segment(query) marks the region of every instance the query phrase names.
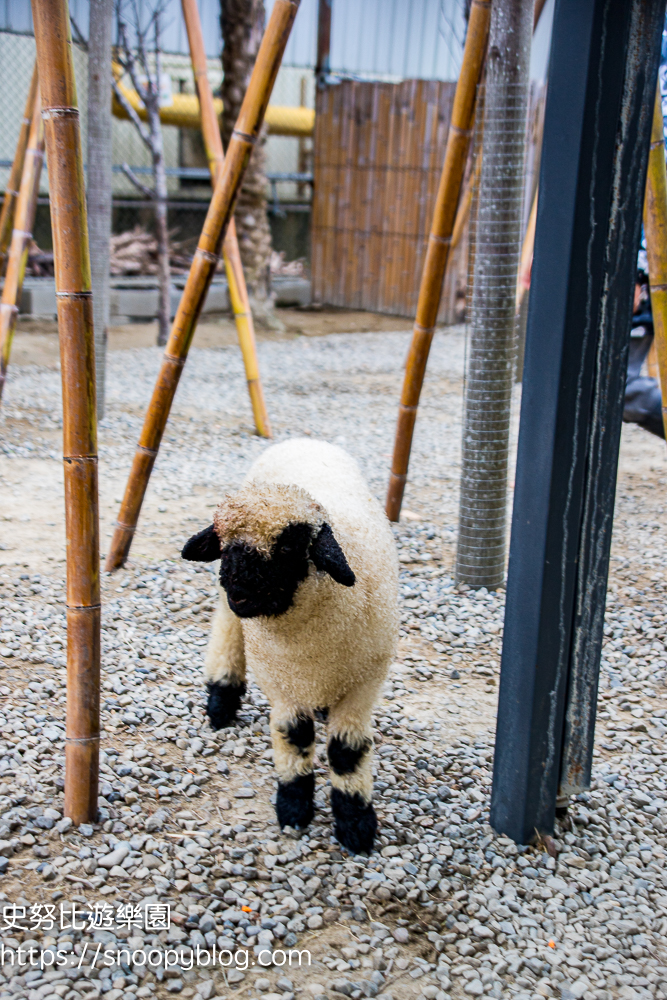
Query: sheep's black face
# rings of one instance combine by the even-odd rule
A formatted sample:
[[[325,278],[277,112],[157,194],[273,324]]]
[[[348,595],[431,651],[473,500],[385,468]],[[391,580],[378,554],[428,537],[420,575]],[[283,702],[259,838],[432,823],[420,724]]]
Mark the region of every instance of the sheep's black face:
[[[298,585],[308,575],[308,551],[313,537],[309,524],[297,523],[286,527],[278,537],[269,556],[265,556],[252,546],[242,541],[237,541],[225,546],[221,553],[220,582],[226,592],[230,608],[238,617],[275,616],[285,613],[291,605]]]
[[[335,582],[351,588],[355,582],[355,576],[329,524],[324,523],[313,538],[313,528],[310,524],[298,522],[288,525],[278,536],[269,556],[262,554],[254,546],[241,540],[232,542],[221,549],[219,539],[212,525],[190,538],[182,550],[181,556],[187,560],[209,562],[220,559],[220,582],[227,595],[229,606],[238,617],[275,616],[285,613],[291,605],[298,585],[308,575],[309,559],[319,571],[328,573]]]

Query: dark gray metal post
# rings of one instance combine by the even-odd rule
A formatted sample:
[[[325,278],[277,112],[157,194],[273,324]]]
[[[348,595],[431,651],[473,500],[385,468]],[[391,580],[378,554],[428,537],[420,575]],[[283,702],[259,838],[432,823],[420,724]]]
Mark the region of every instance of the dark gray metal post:
[[[652,113],[664,14],[664,0],[556,0],[540,176],[540,191],[527,335],[502,659],[491,815],[492,826],[521,843],[553,830],[555,805],[562,765],[566,778],[563,787],[582,787],[590,768],[628,338]]]

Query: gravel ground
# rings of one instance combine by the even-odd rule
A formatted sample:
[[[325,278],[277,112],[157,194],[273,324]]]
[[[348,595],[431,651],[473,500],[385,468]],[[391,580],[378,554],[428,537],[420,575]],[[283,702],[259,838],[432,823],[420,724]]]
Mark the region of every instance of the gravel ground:
[[[401,559],[402,623],[399,654],[376,712],[376,802],[380,823],[378,851],[369,858],[351,857],[332,840],[325,767],[318,767],[317,818],[304,836],[278,831],[271,803],[274,787],[266,700],[252,684],[237,726],[214,734],[205,721],[200,671],[214,591],[212,570],[178,562],[182,540],[207,523],[222,490],[236,486],[264,443],[252,436],[237,350],[192,350],[148,496],[129,567],[103,582],[103,737],[99,824],[74,830],[62,815],[65,690],[65,638],[58,372],[42,366],[13,367],[1,415],[0,478],[5,483],[0,544],[0,930],[5,949],[0,998],[133,1000],[142,997],[340,998],[559,997],[564,1000],[667,997],[666,787],[665,588],[664,445],[632,427],[624,430],[592,789],[572,803],[549,845],[521,846],[495,834],[487,824],[504,594],[456,590],[451,579],[455,536],[464,342],[460,329],[436,338],[417,432],[404,521],[395,529]],[[278,440],[296,431],[335,440],[356,455],[379,497],[384,491],[407,334],[387,333],[302,338],[260,345],[267,400]],[[143,349],[110,354],[109,411],[100,431],[102,537],[108,535],[159,360],[157,350]],[[214,947],[239,956],[224,972],[192,963],[192,950]],[[51,969],[8,961],[19,943],[63,960]],[[159,903],[171,904],[171,927],[147,926]],[[131,949],[103,965],[97,949]],[[279,965],[292,948],[310,952],[310,965],[295,958]],[[141,948],[162,959],[162,965],[141,963]],[[276,963],[263,969],[269,948]]]

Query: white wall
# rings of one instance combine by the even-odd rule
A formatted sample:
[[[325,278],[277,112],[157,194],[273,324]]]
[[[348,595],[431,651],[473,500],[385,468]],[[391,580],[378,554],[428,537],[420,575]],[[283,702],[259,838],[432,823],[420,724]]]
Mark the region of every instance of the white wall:
[[[465,28],[462,0],[332,0],[331,68],[335,72],[397,78],[456,79],[460,65]],[[302,0],[285,53],[284,65],[302,68],[313,68],[316,57],[318,0]],[[168,0],[164,18],[164,48],[166,52],[188,54],[187,41],[179,0]],[[222,47],[219,18],[220,0],[198,0],[208,58],[218,58]],[[535,79],[544,79],[547,60],[554,0],[548,0],[535,36],[531,75]],[[0,0],[0,31],[32,32],[30,0]],[[70,11],[82,33],[87,37],[89,0],[70,0]],[[265,0],[268,16],[274,0]]]
[[[337,72],[446,79],[455,79],[458,72],[463,34],[462,0],[333,0],[331,52],[332,69]],[[302,0],[286,50],[284,65],[311,69],[315,65],[318,0]],[[180,0],[168,0],[164,16],[164,51],[185,54],[188,50]],[[30,0],[0,0],[0,31],[32,32]],[[218,57],[222,45],[219,20],[219,0],[198,0],[208,57]],[[87,37],[89,0],[70,0],[70,11],[83,35]],[[274,0],[265,0],[268,16]]]

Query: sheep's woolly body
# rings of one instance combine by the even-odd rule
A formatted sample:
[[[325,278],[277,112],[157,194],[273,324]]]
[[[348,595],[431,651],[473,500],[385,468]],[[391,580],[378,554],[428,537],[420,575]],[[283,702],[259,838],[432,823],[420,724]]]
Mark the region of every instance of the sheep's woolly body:
[[[311,566],[308,578],[298,587],[292,607],[281,617],[244,619],[242,625],[247,663],[272,704],[278,701],[298,713],[299,709],[331,708],[361,683],[379,687],[395,654],[398,628],[398,565],[394,538],[383,510],[370,493],[356,462],[342,449],[321,441],[293,439],[267,449],[253,465],[247,478],[250,490],[265,486],[298,486],[318,503],[357,578],[353,588],[344,588]],[[274,530],[278,531],[285,525],[277,520]]]
[[[348,773],[331,773],[334,789],[371,801],[371,711],[396,650],[398,627],[398,560],[392,532],[382,508],[370,493],[356,462],[339,447],[319,441],[297,438],[268,448],[253,465],[241,490],[219,506],[214,523],[222,544],[241,538],[266,553],[285,526],[298,521],[312,524],[314,535],[324,522],[329,524],[357,580],[353,587],[343,587],[311,564],[306,578],[299,584],[291,607],[284,614],[240,619],[230,612],[223,592],[213,625],[206,663],[207,680],[227,683],[244,678],[246,663],[272,704],[272,728],[278,773],[284,781],[312,767],[312,752],[297,757],[284,735],[284,724],[322,708],[329,709],[329,738],[339,737],[360,754],[358,765]]]

